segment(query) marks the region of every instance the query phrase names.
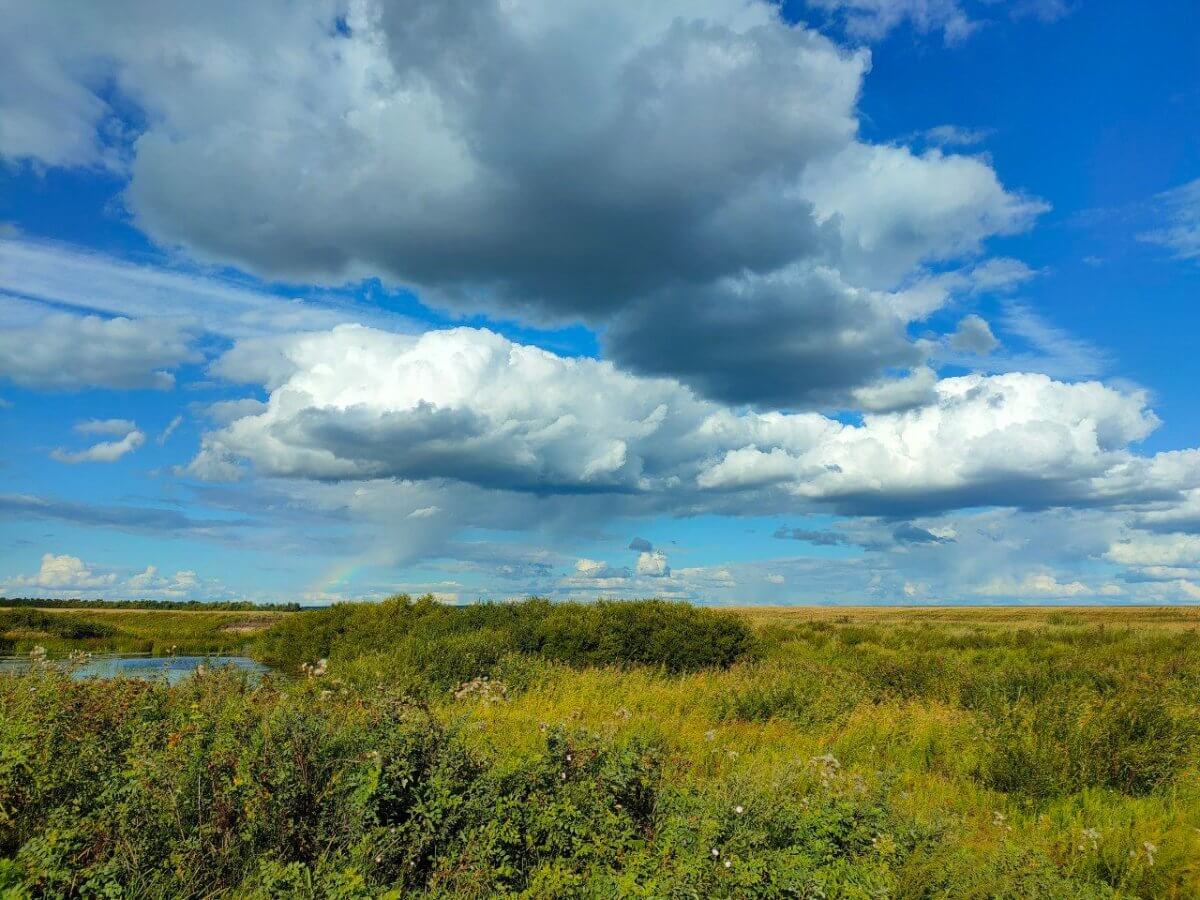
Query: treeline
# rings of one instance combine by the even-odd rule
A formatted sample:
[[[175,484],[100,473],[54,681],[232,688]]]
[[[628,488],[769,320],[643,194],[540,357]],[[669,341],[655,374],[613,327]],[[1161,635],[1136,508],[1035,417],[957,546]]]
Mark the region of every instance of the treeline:
[[[734,614],[663,600],[599,601],[592,603],[555,603],[535,598],[516,603],[490,603],[450,607],[427,596],[416,600],[405,594],[379,603],[346,603],[283,619],[258,639],[254,652],[262,661],[290,672],[324,658],[335,664],[356,661],[361,669],[387,671],[393,678],[409,675],[414,683],[444,687],[487,674],[508,655],[534,656],[573,666],[614,665],[648,665],[674,673],[727,666],[752,654],[755,638],[746,623]]]
[[[303,607],[298,603],[256,603],[248,601],[176,601],[143,599],[137,600],[112,600],[73,598],[65,599],[37,598],[12,598],[0,597],[0,607],[17,608],[111,609],[181,610],[250,612],[255,611],[300,611]]]

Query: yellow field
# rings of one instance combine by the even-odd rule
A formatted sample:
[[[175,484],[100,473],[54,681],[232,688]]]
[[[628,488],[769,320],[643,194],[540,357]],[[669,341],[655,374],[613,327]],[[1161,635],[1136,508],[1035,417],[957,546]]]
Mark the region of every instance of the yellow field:
[[[1200,626],[1200,607],[1132,606],[892,606],[746,606],[728,607],[755,625],[795,625],[807,622],[820,622],[849,625],[920,625],[1023,628],[1045,626],[1095,626],[1167,628],[1194,628]]]

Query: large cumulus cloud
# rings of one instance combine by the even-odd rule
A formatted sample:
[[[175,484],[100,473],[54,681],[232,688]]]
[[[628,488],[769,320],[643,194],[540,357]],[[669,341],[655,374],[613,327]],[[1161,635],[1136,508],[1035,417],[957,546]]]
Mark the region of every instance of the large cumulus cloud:
[[[52,165],[106,165],[129,176],[124,198],[138,224],[158,241],[276,278],[338,281],[374,275],[417,290],[428,304],[550,321],[581,320],[608,331],[608,352],[639,371],[677,376],[708,397],[780,407],[851,404],[854,389],[898,374],[924,353],[904,332],[913,311],[862,292],[895,290],[925,263],[974,254],[989,235],[1023,229],[1044,206],[1005,188],[983,158],[864,143],[858,136],[857,100],[870,57],[784,19],[775,5],[759,0],[635,3],[380,0],[268,2],[222,10],[169,2],[146,8],[127,0],[102,7],[54,2],[25,6],[0,42],[0,82],[28,88],[0,91],[0,155]],[[688,355],[666,323],[692,317]],[[706,367],[693,357],[714,350]]]
[[[1036,374],[972,375],[936,381],[933,403],[902,412],[866,414],[858,425],[812,413],[765,413],[727,408],[702,399],[673,379],[632,376],[603,361],[567,358],[513,342],[486,330],[458,328],[409,337],[352,325],[333,330],[274,340],[272,354],[259,342],[236,347],[213,368],[217,375],[259,383],[270,391],[266,405],[208,434],[190,470],[205,478],[237,477],[246,461],[264,475],[336,481],[379,479],[458,482],[490,489],[543,494],[611,494],[660,499],[674,509],[717,509],[755,497],[756,508],[789,511],[824,506],[845,512],[885,516],[987,505],[1027,508],[1129,504],[1176,500],[1197,484],[1200,463],[1191,452],[1144,457],[1130,449],[1158,425],[1144,394],[1090,382],[1067,384]]]

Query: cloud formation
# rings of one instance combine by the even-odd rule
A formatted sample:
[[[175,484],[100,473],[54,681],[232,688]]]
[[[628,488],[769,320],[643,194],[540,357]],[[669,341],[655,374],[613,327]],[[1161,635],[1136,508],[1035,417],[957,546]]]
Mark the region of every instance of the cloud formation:
[[[91,420],[78,423],[74,429],[81,434],[121,435],[119,439],[99,442],[79,451],[69,451],[63,448],[55,448],[50,455],[56,461],[69,464],[75,464],[92,462],[107,463],[115,462],[140,447],[145,441],[145,434],[137,428],[134,422],[126,420],[112,419],[108,420]]]
[[[1160,245],[1171,250],[1178,259],[1200,260],[1200,178],[1180,186],[1160,194],[1156,199],[1158,213],[1165,223],[1162,227],[1145,232],[1138,237],[1143,241]]]
[[[191,323],[166,319],[137,320],[60,313],[47,315],[34,324],[0,329],[0,376],[22,387],[41,389],[72,391],[90,388],[167,390],[174,386],[175,378],[170,370],[198,357],[190,345],[193,337]],[[0,314],[4,313],[5,298],[0,294]]]
[[[16,575],[0,581],[0,590],[12,594],[31,593],[43,597],[82,596],[115,599],[209,600],[230,598],[232,594],[216,581],[201,578],[193,570],[180,570],[171,575],[160,575],[157,566],[151,565],[136,574],[128,575],[117,569],[92,565],[75,556],[47,552],[42,557],[38,572],[30,575]]]
[[[602,329],[607,353],[636,372],[676,376],[710,399],[787,408],[851,404],[854,390],[921,363],[922,351],[906,334],[911,312],[889,294],[927,263],[973,255],[989,236],[1023,230],[1046,206],[1005,188],[984,158],[866,143],[858,135],[857,101],[870,60],[801,25],[791,24],[766,0],[609,4],[602,13],[585,4],[360,0],[345,8],[331,0],[294,4],[278,0],[201,17],[179,0],[156,5],[154,15],[51,1],[22,9],[20,37],[0,44],[0,80],[27,90],[0,92],[0,117],[15,124],[0,133],[0,156],[48,165],[109,165],[128,176],[125,200],[139,225],[157,241],[274,278],[335,283],[373,275],[413,289],[434,306],[558,322],[581,320]],[[960,29],[948,4],[927,4],[930,27]],[[184,63],[153,48],[184,47]],[[117,113],[124,103],[140,110],[136,122]]]
[[[660,500],[671,508],[723,510],[733,496],[786,512],[822,505],[844,513],[889,515],[987,505],[1027,508],[1126,503],[1172,498],[1195,486],[1200,454],[1192,450],[1143,458],[1129,449],[1159,424],[1141,392],[1117,390],[1095,382],[1065,383],[1035,374],[973,375],[936,381],[931,404],[900,412],[866,414],[860,424],[848,424],[818,414],[739,411],[704,401],[673,379],[633,377],[600,360],[566,358],[477,329],[432,330],[417,338],[344,325],[332,331],[276,341],[274,357],[235,347],[216,367],[246,378],[256,375],[270,394],[265,405],[207,434],[189,470],[204,479],[238,478],[247,462],[262,475],[337,482],[392,478],[410,481],[459,482],[487,489],[550,495],[609,495]]]

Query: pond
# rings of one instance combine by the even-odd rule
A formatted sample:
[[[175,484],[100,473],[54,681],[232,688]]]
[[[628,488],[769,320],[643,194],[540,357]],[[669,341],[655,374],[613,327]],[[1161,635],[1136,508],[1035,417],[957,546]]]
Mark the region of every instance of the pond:
[[[192,676],[200,666],[211,669],[228,666],[250,673],[253,678],[260,677],[270,669],[252,658],[241,656],[179,656],[155,657],[144,655],[95,655],[73,669],[71,674],[74,679],[128,677],[149,680],[165,679],[173,684]],[[18,673],[27,671],[31,664],[30,656],[16,657],[0,657],[0,673]],[[67,660],[50,660],[49,665],[67,665]]]

